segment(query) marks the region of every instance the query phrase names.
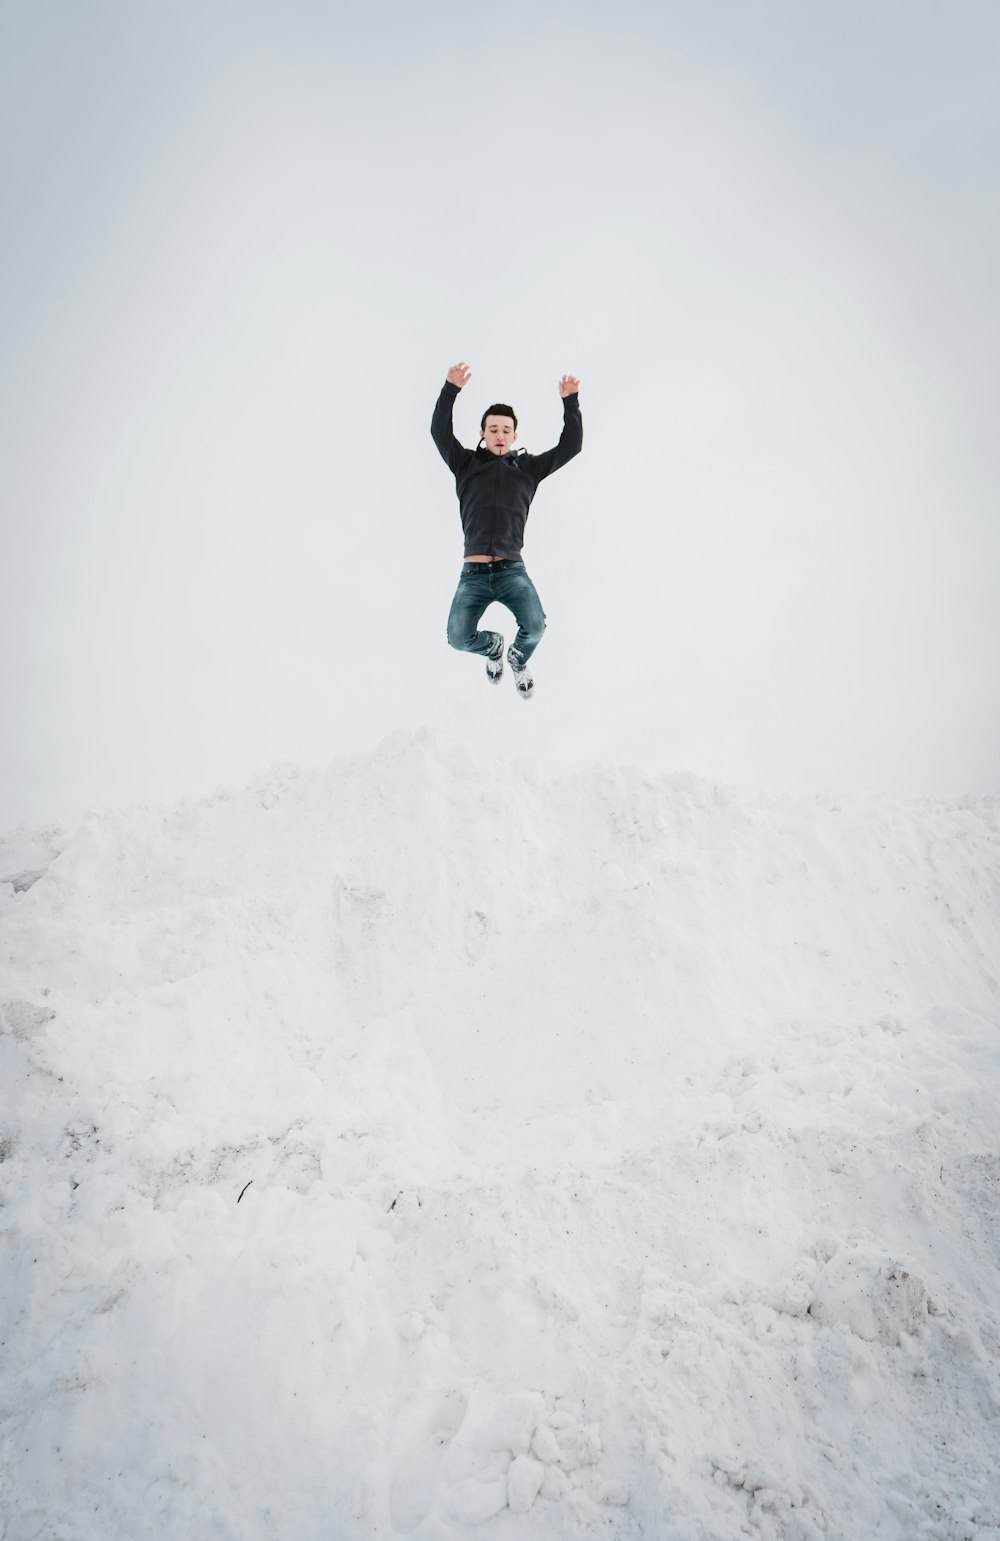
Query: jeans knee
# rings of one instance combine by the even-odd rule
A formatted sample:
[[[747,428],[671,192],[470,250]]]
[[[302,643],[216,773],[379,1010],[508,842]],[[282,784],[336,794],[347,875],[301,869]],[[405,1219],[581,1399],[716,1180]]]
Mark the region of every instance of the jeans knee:
[[[539,644],[546,629],[545,617],[543,615],[539,620],[533,621],[524,628],[524,645],[532,650]]]
[[[475,639],[475,632],[471,632],[467,629],[449,621],[447,629],[447,642],[453,648],[460,651],[469,651]]]

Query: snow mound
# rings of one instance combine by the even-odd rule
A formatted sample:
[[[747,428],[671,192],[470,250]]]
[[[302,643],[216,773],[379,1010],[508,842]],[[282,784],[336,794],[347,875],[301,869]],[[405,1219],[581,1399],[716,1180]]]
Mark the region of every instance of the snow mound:
[[[0,1207],[5,1372],[0,1402],[3,1540],[286,1541],[559,1541],[580,1536],[689,1541],[1000,1538],[1000,1152],[1000,837],[997,799],[751,798],[703,781],[598,766],[557,773],[529,761],[475,758],[439,735],[417,732],[317,773],[290,767],[206,801],[91,816],[78,831],[19,832],[0,844]]]

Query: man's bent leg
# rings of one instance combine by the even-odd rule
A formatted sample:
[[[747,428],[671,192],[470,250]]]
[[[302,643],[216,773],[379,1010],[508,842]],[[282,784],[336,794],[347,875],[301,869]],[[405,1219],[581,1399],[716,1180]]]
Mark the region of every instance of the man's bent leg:
[[[545,630],[545,615],[537,592],[522,563],[513,564],[494,580],[494,597],[511,610],[519,628],[512,644],[512,648],[524,664],[530,658],[540,641]]]
[[[495,597],[489,578],[478,574],[474,571],[463,570],[452,603],[447,626],[447,638],[449,645],[458,650],[480,655],[489,655],[494,647],[496,634],[491,631],[478,631],[478,623],[486,609]]]

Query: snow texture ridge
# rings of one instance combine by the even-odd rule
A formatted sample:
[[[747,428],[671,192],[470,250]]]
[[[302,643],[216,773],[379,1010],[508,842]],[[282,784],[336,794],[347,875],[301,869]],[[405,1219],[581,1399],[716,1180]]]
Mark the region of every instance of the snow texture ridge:
[[[596,1537],[658,1541],[997,1541],[1000,1536],[1000,989],[1000,835],[997,798],[751,798],[704,781],[599,766],[554,774],[529,761],[476,759],[435,733],[415,733],[317,773],[289,767],[210,800],[91,816],[79,830],[18,831],[0,844],[0,1233],[3,1245],[0,1536],[5,1541],[370,1541],[552,1541]]]

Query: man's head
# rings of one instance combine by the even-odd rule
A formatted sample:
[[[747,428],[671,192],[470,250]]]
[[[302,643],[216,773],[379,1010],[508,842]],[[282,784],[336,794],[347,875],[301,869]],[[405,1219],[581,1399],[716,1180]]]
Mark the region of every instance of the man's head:
[[[512,407],[503,403],[496,403],[489,407],[483,415],[481,422],[482,437],[487,448],[496,455],[504,455],[510,450],[517,437],[517,419]]]

